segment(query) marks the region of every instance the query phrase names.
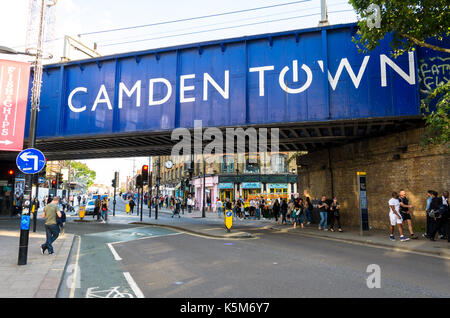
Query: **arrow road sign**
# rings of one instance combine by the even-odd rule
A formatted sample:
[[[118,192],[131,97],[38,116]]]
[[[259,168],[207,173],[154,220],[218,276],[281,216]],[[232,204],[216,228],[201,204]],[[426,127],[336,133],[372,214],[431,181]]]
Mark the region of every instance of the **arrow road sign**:
[[[17,155],[16,163],[19,170],[26,174],[32,174],[37,173],[42,170],[45,165],[46,160],[44,154],[38,150],[33,148],[29,148],[24,150]]]
[[[13,144],[13,142],[8,140],[3,140],[5,141],[0,140],[0,144],[8,145]]]

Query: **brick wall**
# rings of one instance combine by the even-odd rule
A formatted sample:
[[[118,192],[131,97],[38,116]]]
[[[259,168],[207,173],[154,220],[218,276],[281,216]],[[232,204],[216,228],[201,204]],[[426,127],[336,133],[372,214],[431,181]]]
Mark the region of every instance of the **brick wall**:
[[[369,218],[370,227],[380,229],[387,229],[389,225],[388,212],[388,201],[393,191],[405,190],[410,201],[414,206],[413,223],[424,226],[425,222],[426,192],[430,189],[437,191],[441,194],[445,190],[449,190],[449,176],[450,166],[449,145],[421,147],[419,143],[423,132],[423,128],[419,128],[388,136],[374,138],[334,148],[305,155],[299,160],[302,165],[299,169],[299,193],[306,191],[314,198],[319,198],[323,194],[331,197],[333,187],[334,193],[341,205],[343,224],[349,226],[358,226],[360,222],[357,201],[357,183],[356,172],[363,171],[367,173],[367,187]],[[328,153],[330,154],[333,184],[331,184],[331,176]]]

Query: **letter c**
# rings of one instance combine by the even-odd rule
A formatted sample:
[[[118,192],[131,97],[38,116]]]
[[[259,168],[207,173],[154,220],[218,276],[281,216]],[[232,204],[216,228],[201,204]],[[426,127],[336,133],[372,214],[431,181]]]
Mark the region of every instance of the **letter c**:
[[[68,105],[71,111],[78,113],[78,112],[82,112],[86,110],[86,106],[80,107],[82,108],[77,108],[73,106],[72,101],[73,96],[78,92],[82,92],[87,93],[87,88],[83,87],[78,87],[71,91],[71,92],[68,98]]]

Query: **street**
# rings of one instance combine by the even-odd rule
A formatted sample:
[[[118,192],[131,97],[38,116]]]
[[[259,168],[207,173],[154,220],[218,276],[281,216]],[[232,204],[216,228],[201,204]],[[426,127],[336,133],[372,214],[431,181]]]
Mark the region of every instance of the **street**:
[[[157,297],[194,298],[198,297],[243,298],[254,297],[258,298],[269,297],[295,298],[304,297],[386,297],[390,298],[417,297],[450,297],[449,281],[450,267],[449,259],[344,243],[322,238],[314,238],[295,233],[276,232],[266,228],[250,227],[246,230],[255,236],[251,239],[219,239],[153,226],[140,226],[127,223],[138,220],[137,216],[125,215],[123,201],[119,198],[115,215],[105,224],[94,222],[76,222],[74,217],[66,224],[66,232],[76,235],[58,297],[90,298],[95,297]],[[367,267],[371,264],[378,264],[381,270],[381,288],[367,288]],[[180,222],[178,218],[172,219],[169,213],[161,212],[159,218],[176,224]],[[186,224],[206,221],[182,216]],[[38,231],[43,227],[39,219]],[[91,220],[92,216],[86,216],[86,220]]]

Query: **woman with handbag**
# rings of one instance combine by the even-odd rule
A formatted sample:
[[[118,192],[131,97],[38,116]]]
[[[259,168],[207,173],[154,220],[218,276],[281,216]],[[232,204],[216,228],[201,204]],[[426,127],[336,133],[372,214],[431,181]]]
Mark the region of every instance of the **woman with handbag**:
[[[106,198],[103,198],[101,202],[101,208],[100,206],[101,211],[102,223],[106,223],[107,214],[108,210],[108,206]]]

